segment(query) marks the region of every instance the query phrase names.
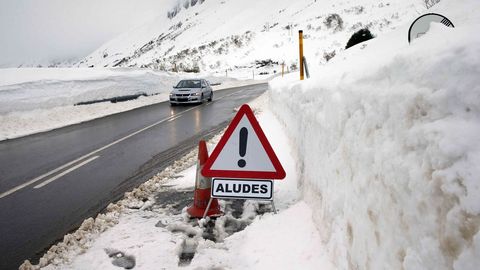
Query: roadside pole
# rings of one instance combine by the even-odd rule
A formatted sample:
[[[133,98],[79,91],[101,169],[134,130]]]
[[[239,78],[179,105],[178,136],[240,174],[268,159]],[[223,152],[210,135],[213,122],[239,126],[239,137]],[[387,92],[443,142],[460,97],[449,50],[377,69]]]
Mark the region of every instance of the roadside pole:
[[[300,72],[300,80],[304,80],[304,65],[303,48],[303,30],[299,30],[299,54],[300,54],[299,58],[300,62],[299,66]]]

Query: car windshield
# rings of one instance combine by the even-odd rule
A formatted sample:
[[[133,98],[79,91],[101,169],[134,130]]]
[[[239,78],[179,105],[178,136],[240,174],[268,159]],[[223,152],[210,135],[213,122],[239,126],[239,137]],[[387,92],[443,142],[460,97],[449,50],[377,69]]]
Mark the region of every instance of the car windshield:
[[[201,88],[201,81],[199,80],[183,80],[179,82],[176,87],[179,88]]]

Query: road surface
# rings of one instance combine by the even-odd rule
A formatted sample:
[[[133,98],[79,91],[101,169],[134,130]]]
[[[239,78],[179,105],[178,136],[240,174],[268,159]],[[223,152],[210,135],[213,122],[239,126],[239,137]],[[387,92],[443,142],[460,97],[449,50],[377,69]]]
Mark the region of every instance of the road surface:
[[[153,175],[171,164],[182,155],[187,153],[196,147],[199,139],[207,139],[225,128],[235,113],[233,109],[261,95],[268,87],[267,83],[216,91],[212,102],[196,106],[182,106],[172,107],[166,102],[136,109],[87,122],[47,132],[12,140],[0,141],[0,269],[16,269],[26,259],[36,261],[50,245],[63,238],[64,234],[78,227],[84,219],[95,215],[100,212],[111,202],[120,199],[125,192],[147,180]]]

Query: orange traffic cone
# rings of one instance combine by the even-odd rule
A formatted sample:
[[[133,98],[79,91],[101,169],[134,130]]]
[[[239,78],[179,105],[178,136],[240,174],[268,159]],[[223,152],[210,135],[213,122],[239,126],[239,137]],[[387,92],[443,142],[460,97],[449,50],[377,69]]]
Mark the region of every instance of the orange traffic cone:
[[[217,199],[211,197],[211,178],[205,177],[201,174],[201,171],[208,158],[208,153],[205,140],[201,140],[199,143],[196,180],[194,195],[194,200],[193,205],[188,208],[187,211],[190,216],[196,218],[202,218],[206,212],[210,199],[210,206],[205,216],[218,216],[222,215],[219,204]]]

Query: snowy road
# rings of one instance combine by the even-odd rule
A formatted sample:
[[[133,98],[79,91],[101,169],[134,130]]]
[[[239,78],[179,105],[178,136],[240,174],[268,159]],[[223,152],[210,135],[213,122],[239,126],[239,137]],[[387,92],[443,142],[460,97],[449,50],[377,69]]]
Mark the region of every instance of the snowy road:
[[[183,106],[171,108],[166,102],[32,136],[0,142],[0,252],[1,256],[0,269],[16,268],[24,259],[35,258],[44,249],[80,224],[84,219],[102,210],[108,203],[121,197],[124,192],[137,185],[168,165],[195,146],[199,138],[206,138],[224,128],[234,113],[234,108],[258,96],[267,89],[267,84],[260,84],[217,91],[214,102],[196,106]]]

